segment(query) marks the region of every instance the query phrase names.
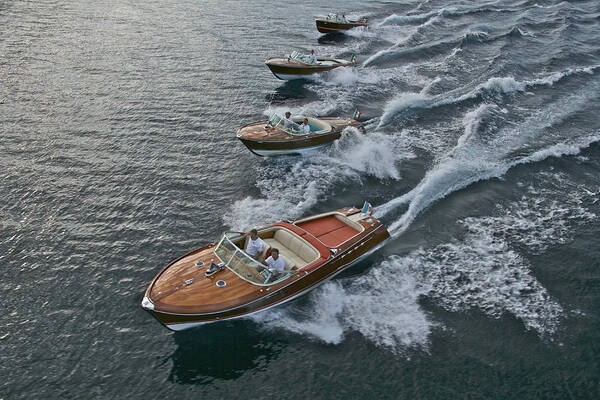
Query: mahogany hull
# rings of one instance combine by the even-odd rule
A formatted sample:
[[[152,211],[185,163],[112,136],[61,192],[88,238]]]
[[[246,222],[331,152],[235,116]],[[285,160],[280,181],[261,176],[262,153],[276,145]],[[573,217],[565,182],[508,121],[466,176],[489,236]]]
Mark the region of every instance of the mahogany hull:
[[[364,26],[365,27],[369,25],[364,22],[353,22],[351,21],[347,23],[343,23],[331,21],[326,19],[317,19],[316,22],[317,30],[321,33],[328,33],[349,30],[358,27]]]
[[[324,61],[320,64],[314,65],[304,64],[288,60],[284,58],[271,58],[264,62],[277,79],[286,80],[303,79],[313,75],[329,71],[339,67],[350,66],[354,65],[354,62],[342,60],[338,60],[338,62],[330,62]]]
[[[314,137],[300,138],[300,139],[285,141],[261,141],[251,140],[243,138],[239,138],[242,143],[251,151],[255,154],[261,156],[269,156],[287,154],[297,154],[301,152],[318,148],[327,145],[341,137],[341,131],[331,133]]]
[[[329,256],[317,265],[306,270],[301,270],[283,281],[260,291],[261,293],[239,304],[203,312],[196,312],[192,310],[185,312],[161,309],[161,302],[156,300],[156,293],[153,293],[153,285],[163,272],[173,264],[179,261],[206,249],[206,247],[192,252],[168,265],[155,278],[147,290],[143,300],[155,298],[153,307],[143,307],[148,311],[170,330],[180,330],[203,324],[243,317],[279,305],[296,298],[308,292],[344,270],[381,247],[390,236],[385,227],[373,217],[369,217],[365,225],[366,229],[331,252],[327,251]],[[301,229],[291,225],[289,226],[294,229]]]
[[[332,128],[330,132],[323,134],[311,134],[304,136],[294,136],[286,133],[280,130],[265,131],[264,122],[247,125],[238,130],[237,135],[238,139],[253,153],[260,156],[273,156],[287,154],[298,154],[328,145],[341,137],[342,131],[347,127],[354,127],[364,134],[366,132],[362,124],[355,120],[343,118],[325,118],[317,118],[331,124]]]

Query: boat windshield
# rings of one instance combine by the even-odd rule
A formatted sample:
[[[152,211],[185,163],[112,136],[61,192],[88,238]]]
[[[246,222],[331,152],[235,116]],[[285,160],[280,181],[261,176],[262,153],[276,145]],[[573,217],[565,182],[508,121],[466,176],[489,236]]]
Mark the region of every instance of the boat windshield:
[[[306,64],[306,55],[300,53],[296,51],[292,51],[292,52],[289,57],[289,58],[298,62]]]
[[[287,278],[291,274],[288,272],[278,275],[276,279],[272,281],[272,276],[270,272],[265,269],[260,272],[258,267],[263,265],[249,256],[232,242],[232,239],[241,238],[241,234],[228,232],[224,234],[214,250],[217,256],[225,266],[241,278],[251,283],[259,285],[271,285]]]
[[[337,14],[331,13],[329,15],[328,13],[327,19],[334,21],[343,23],[347,23],[348,22],[345,16],[341,16]]]
[[[280,129],[289,134],[299,136],[306,135],[302,131],[300,125],[292,121],[287,120],[283,118],[277,114],[274,114],[270,119],[268,123],[275,128]]]

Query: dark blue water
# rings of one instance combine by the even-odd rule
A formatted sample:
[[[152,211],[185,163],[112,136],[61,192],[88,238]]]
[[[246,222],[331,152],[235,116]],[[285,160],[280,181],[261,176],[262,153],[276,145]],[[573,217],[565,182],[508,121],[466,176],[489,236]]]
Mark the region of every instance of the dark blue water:
[[[86,398],[443,399],[598,399],[600,392],[600,4],[596,1],[503,1],[303,2],[134,1],[112,0],[107,2],[65,1],[0,1],[0,399]],[[358,206],[367,198],[394,237],[385,248],[341,276],[291,304],[244,319],[172,334],[139,307],[149,281],[169,261],[215,239],[224,229],[243,229],[351,205]],[[295,115],[351,116],[355,109],[362,110],[367,136],[349,130],[335,145],[306,157],[258,158],[234,138],[239,126],[289,109]],[[264,65],[265,58],[311,49],[344,58],[356,53],[359,64],[308,81],[285,82],[275,79]],[[321,37],[314,27],[314,17],[331,11],[369,18],[371,29]]]

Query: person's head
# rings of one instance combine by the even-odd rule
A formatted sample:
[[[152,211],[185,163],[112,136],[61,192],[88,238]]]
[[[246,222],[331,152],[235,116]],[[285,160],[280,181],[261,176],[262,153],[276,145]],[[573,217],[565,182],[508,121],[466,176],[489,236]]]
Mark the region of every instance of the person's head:
[[[289,119],[291,116],[291,112],[288,111],[285,113],[285,117]]]
[[[271,251],[271,257],[275,260],[277,260],[279,256],[279,250],[277,248],[273,248]]]
[[[252,229],[250,232],[250,236],[252,240],[256,240],[258,237],[258,233],[256,229]]]
[[[314,54],[314,49],[311,49],[311,55]]]
[[[308,119],[306,118],[305,117],[303,122],[306,126],[308,123]]]

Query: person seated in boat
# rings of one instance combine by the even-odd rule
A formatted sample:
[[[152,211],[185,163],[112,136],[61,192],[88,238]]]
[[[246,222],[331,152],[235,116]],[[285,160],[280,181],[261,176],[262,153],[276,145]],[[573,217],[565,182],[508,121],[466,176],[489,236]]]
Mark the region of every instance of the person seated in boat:
[[[308,64],[317,64],[317,58],[315,52],[314,54],[314,49],[313,51],[312,49],[310,54],[306,56],[306,58],[305,62]]]
[[[293,126],[294,123],[291,117],[291,112],[289,111],[288,110],[285,114],[284,125],[287,126]]]
[[[264,246],[262,240],[258,237],[258,233],[256,229],[252,229],[249,233],[249,239],[248,244],[246,249],[246,253],[254,259],[258,261],[262,253]]]
[[[279,255],[279,251],[276,247],[271,250],[271,254],[265,261],[266,266],[267,264],[267,269],[275,276],[283,273],[285,269],[285,262]]]
[[[304,120],[302,124],[300,126],[300,132],[304,134],[306,134],[310,133],[310,126],[307,118],[304,118]]]

